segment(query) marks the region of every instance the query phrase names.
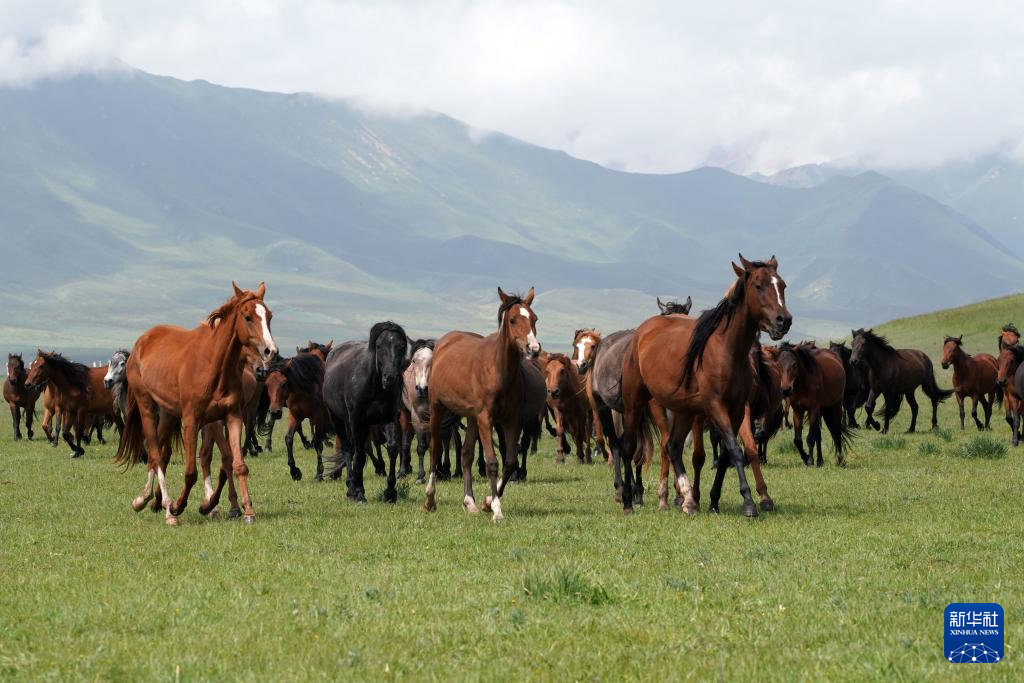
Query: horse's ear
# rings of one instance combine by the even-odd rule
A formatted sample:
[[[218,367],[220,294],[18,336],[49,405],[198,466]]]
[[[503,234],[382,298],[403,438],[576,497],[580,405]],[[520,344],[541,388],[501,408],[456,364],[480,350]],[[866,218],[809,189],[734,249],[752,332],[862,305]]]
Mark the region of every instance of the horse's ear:
[[[240,289],[235,282],[236,281],[232,281],[232,285],[235,297],[241,297],[243,294],[243,290]]]
[[[777,268],[778,265],[777,260],[774,254],[773,254],[769,260],[767,261],[767,265],[773,268]]]
[[[509,299],[508,295],[504,292],[500,286],[498,288],[498,294],[500,299],[503,304],[507,303]]]
[[[751,270],[753,267],[753,263],[743,257],[740,252],[739,259],[741,264],[745,270]]]
[[[310,349],[314,348],[314,343],[312,340],[308,340],[307,348],[311,348]]]
[[[301,348],[298,346],[296,346],[296,354],[300,353],[301,352]]]
[[[535,288],[532,286],[523,300],[524,304],[528,307],[532,305],[535,295]]]
[[[326,351],[330,351],[331,349],[333,344],[333,340],[329,340],[324,346],[324,347]]]
[[[665,305],[660,299],[660,297],[657,297],[656,300],[657,305],[660,311],[664,314],[666,310],[666,306]]]
[[[851,340],[855,337],[857,336],[857,332],[855,330],[851,329]]]
[[[688,294],[687,299],[684,308],[685,308],[687,313],[689,312],[689,311],[692,307],[692,298]]]
[[[963,337],[962,333],[957,339],[957,343],[960,344],[962,344]]]
[[[260,283],[256,291],[256,295],[258,299],[263,300],[265,294],[266,288],[264,282],[260,282]]]
[[[744,269],[736,264],[735,262],[731,262],[732,267],[737,277],[742,277],[744,274]]]

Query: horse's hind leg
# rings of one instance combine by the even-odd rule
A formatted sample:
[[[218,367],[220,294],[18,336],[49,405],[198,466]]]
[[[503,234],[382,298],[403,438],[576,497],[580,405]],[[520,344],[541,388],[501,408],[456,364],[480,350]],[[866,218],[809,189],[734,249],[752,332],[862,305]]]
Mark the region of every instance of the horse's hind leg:
[[[732,426],[742,424],[742,411],[736,416],[730,415],[726,406],[721,403],[713,402],[710,407],[710,417],[718,428],[721,436],[724,454],[729,455],[738,475],[740,493],[743,499],[743,514],[748,517],[758,517],[758,510],[751,496],[745,473],[745,454],[737,442]],[[727,468],[721,462],[716,471],[715,478],[711,492],[709,510],[714,513],[719,512],[719,500]]]
[[[810,466],[813,462],[812,456],[807,453],[804,449],[803,438],[803,414],[799,411],[793,410],[792,420],[794,437],[794,443],[802,460],[805,465]]]
[[[416,434],[417,450],[418,464],[417,483],[425,483],[424,456],[428,449],[429,445],[429,437],[427,432],[418,431]],[[459,449],[460,461],[461,466],[461,449]]]
[[[990,430],[990,422],[993,410],[993,406],[995,401],[995,390],[988,395],[989,396],[982,395],[982,399],[985,415],[985,429]]]
[[[287,431],[284,440],[286,448],[287,458],[287,462],[291,478],[295,481],[300,481],[302,477],[301,469],[297,467],[294,457],[293,448],[294,436],[298,422],[294,417],[293,413],[289,412],[289,422]]]
[[[384,426],[384,435],[386,439],[386,443],[385,447],[388,454],[389,466],[387,480],[387,485],[384,495],[384,502],[393,503],[397,502],[396,477],[396,463],[398,458],[399,452],[397,440],[397,424],[393,422]]]
[[[477,415],[478,438],[483,445],[487,475],[490,481],[491,494],[485,498],[483,510],[492,512],[492,521],[497,522],[503,519],[500,500],[498,493],[498,462],[495,454],[493,428],[490,416],[487,412],[482,412]]]
[[[706,460],[706,454],[703,436],[703,417],[698,417],[693,420],[693,425],[691,430],[693,445],[693,451],[692,458],[693,476],[690,495],[683,503],[683,511],[690,515],[699,511],[700,493],[700,478],[702,469]]]
[[[219,511],[209,509],[208,505],[214,493],[214,488],[212,482],[211,466],[214,441],[208,424],[200,430],[201,438],[199,457],[203,478],[204,496],[199,509],[200,513],[206,515],[215,515]]]
[[[178,516],[187,508],[189,495],[197,480],[197,452],[198,430],[196,420],[192,415],[183,420],[183,436],[185,452],[184,475],[184,484],[178,498],[170,506],[171,515]]]
[[[965,415],[964,396],[957,391],[954,395],[958,406],[960,422],[962,431],[965,430]],[[975,400],[975,420],[976,418],[976,398]]]
[[[916,430],[916,424],[919,408],[915,395],[916,390],[912,389],[904,395],[911,410],[911,423],[907,433],[914,433]],[[937,402],[933,404],[937,407]]]
[[[21,440],[22,436],[20,430],[20,421],[21,423],[20,408],[15,404],[13,403],[9,405],[13,423],[14,437],[15,441]]]
[[[682,460],[682,455],[685,445],[685,439],[691,428],[693,420],[690,415],[676,413],[673,418],[672,424],[664,450],[661,476],[662,480],[659,484],[659,510],[667,509],[667,470],[670,463],[673,467],[675,476],[674,487],[676,491],[675,506],[681,507],[690,494],[690,484],[687,478]]]
[[[747,461],[750,465],[755,479],[755,486],[760,498],[760,508],[764,511],[771,511],[775,509],[774,502],[770,496],[761,471],[758,449],[754,438],[749,404],[745,410],[744,419],[740,427],[740,435]]]
[[[228,433],[228,440],[232,454],[232,467],[233,473],[238,480],[238,485],[241,495],[241,502],[244,514],[244,519],[247,524],[255,521],[255,514],[248,485],[248,469],[241,451],[241,443],[243,424],[240,414],[229,414],[227,419]]]
[[[35,408],[34,404],[30,404],[24,409],[25,415],[26,433],[28,440],[32,440],[34,435],[33,429],[34,415]]]
[[[978,395],[974,395],[972,398],[972,416],[979,431],[983,431],[986,425],[979,419],[977,414],[979,399]],[[984,411],[986,408],[984,397],[982,395],[981,400]]]

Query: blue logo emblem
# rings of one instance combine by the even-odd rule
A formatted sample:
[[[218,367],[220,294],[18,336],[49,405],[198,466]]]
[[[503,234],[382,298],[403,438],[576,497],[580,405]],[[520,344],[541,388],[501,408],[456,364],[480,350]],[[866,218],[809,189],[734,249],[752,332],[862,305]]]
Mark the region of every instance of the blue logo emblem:
[[[1004,635],[1005,631],[1003,607],[996,603],[952,603],[945,608],[945,619],[944,656],[950,663],[997,663],[1004,658]]]

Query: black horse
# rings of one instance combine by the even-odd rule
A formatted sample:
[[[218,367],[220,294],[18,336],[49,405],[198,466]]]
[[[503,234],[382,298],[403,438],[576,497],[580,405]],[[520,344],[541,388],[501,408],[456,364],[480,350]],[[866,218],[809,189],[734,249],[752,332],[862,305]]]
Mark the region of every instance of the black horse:
[[[843,343],[831,342],[829,349],[842,360],[846,378],[844,401],[844,410],[846,414],[846,422],[849,427],[855,429],[860,428],[855,416],[856,410],[869,402],[871,391],[868,368],[861,364],[854,366],[851,362],[852,350]],[[871,414],[866,417],[866,426],[878,429],[882,426],[875,420]]]
[[[662,303],[659,296],[656,301],[661,315],[668,315],[679,314],[688,315],[692,307],[692,298],[688,295],[685,303],[681,303],[671,300]]]
[[[391,502],[397,501],[395,466],[399,452],[397,438],[402,389],[402,374],[407,354],[408,342],[403,328],[391,321],[376,323],[372,328],[367,342],[349,342],[333,348],[328,356],[323,388],[323,396],[335,433],[342,439],[342,456],[329,476],[335,479],[339,478],[342,468],[348,465],[348,498],[362,502],[366,501],[363,480],[367,443],[372,425],[383,427],[390,464],[384,501]]]
[[[918,404],[914,394],[920,386],[932,404],[932,429],[937,427],[937,406],[952,395],[954,391],[941,389],[937,384],[931,359],[922,351],[914,349],[894,349],[885,338],[869,329],[852,330],[852,343],[851,364],[855,367],[862,365],[868,368],[871,390],[873,395],[865,406],[869,425],[873,419],[874,399],[880,395],[885,397],[882,432],[887,434],[890,422],[896,415],[904,397],[911,409],[911,420],[908,433],[915,432],[918,412]]]

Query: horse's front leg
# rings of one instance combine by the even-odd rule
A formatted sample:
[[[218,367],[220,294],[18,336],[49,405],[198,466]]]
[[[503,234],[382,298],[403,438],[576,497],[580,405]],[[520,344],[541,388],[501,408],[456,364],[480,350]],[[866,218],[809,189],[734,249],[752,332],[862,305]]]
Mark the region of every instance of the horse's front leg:
[[[985,427],[984,423],[978,418],[978,408],[979,398],[977,394],[972,396],[972,416],[978,430],[983,431]],[[984,410],[984,398],[982,395],[981,400]]]
[[[802,460],[805,465],[809,466],[813,464],[813,458],[805,451],[803,441],[803,413],[794,408],[792,419],[794,438],[794,443]]]
[[[958,405],[959,415],[961,426],[961,431],[965,430],[965,414],[964,397],[958,391],[954,395],[956,401]],[[976,407],[976,400],[975,405]]]
[[[197,447],[198,435],[197,420],[196,416],[189,415],[182,420],[183,439],[185,451],[184,476],[184,485],[177,499],[171,505],[169,509],[171,514],[177,517],[187,508],[188,500],[191,491],[197,480]]]
[[[659,510],[668,509],[667,496],[667,471],[669,463],[673,467],[675,476],[674,488],[676,492],[675,501],[676,507],[681,507],[690,496],[691,486],[685,472],[685,467],[682,460],[686,436],[692,428],[693,419],[690,415],[676,412],[673,417],[662,457],[663,462],[659,487]]]
[[[242,452],[241,443],[243,435],[244,423],[240,412],[231,412],[226,419],[229,445],[232,455],[232,473],[238,481],[238,488],[241,495],[241,505],[245,522],[250,524],[255,521],[255,515],[248,483],[248,475],[249,471]]]
[[[353,454],[349,469],[347,497],[356,502],[366,502],[364,484],[364,470],[368,453],[372,448],[372,444],[368,444],[369,434],[356,419],[350,418],[348,424],[348,429],[352,437],[349,444],[350,449]]]
[[[34,412],[35,408],[33,402],[24,409],[25,416],[26,430],[28,440],[32,440],[34,435],[33,429],[34,417]]]
[[[692,464],[693,470],[693,476],[690,496],[684,500],[683,511],[690,515],[699,512],[700,492],[700,475],[706,460],[706,453],[703,438],[704,429],[703,424],[705,419],[701,416],[696,416],[691,431],[693,446]]]
[[[877,400],[877,394],[874,389],[870,389],[868,397],[865,403],[865,423],[866,427],[873,428],[878,432],[882,425],[874,418],[874,412]]]
[[[199,460],[202,472],[204,495],[199,510],[202,515],[216,516],[220,510],[209,509],[209,504],[215,491],[212,480],[212,454],[214,446],[214,439],[211,432],[211,425],[207,424],[199,430],[200,437]]]
[[[742,409],[732,413],[725,405],[718,401],[711,402],[709,417],[719,430],[724,453],[729,455],[738,475],[740,493],[743,499],[743,514],[748,517],[758,517],[758,510],[752,499],[745,474],[745,454],[737,442],[734,430],[742,423]],[[717,469],[711,492],[709,511],[715,513],[719,512],[719,501],[724,478],[727,468],[721,463]]]
[[[9,406],[13,424],[14,438],[15,441],[21,440],[22,436],[20,430],[20,423],[21,419],[20,414],[20,409],[17,404],[11,403]]]
[[[287,462],[291,478],[295,481],[300,481],[302,477],[301,469],[297,467],[294,457],[293,450],[294,437],[298,421],[295,417],[293,412],[289,411],[288,426],[286,434],[284,438],[287,456]]]
[[[915,395],[916,389],[912,389],[905,394],[906,399],[911,410],[911,423],[907,433],[914,433],[916,430],[916,424],[919,408]]]
[[[397,477],[396,464],[399,454],[397,435],[398,426],[396,421],[392,421],[384,426],[384,433],[386,441],[385,447],[388,454],[389,464],[387,483],[384,495],[384,502],[393,503],[397,502],[397,492],[396,487]]]
[[[478,436],[483,448],[487,474],[490,484],[491,494],[484,499],[483,510],[492,512],[492,522],[500,522],[503,518],[500,497],[498,491],[498,461],[496,456],[495,449],[492,418],[486,410],[477,415]]]

